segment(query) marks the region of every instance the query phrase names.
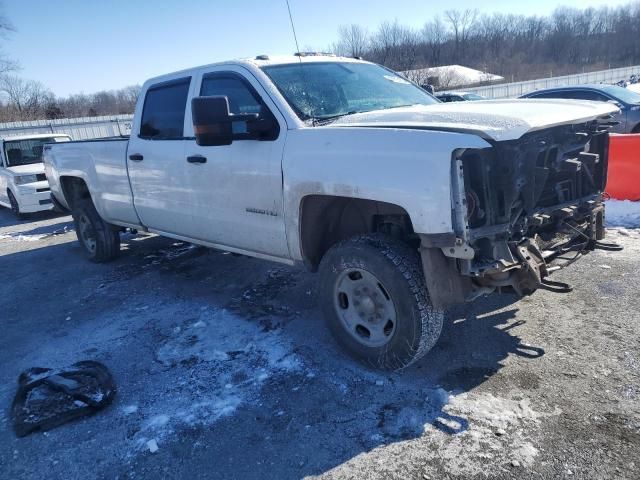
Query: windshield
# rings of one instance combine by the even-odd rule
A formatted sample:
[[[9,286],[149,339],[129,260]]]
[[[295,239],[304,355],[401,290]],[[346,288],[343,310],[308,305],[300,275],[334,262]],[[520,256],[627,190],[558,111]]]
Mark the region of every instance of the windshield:
[[[263,71],[268,75],[301,119],[323,119],[343,115],[419,104],[426,105],[438,103],[436,99],[423,90],[392,71],[375,64],[335,62],[320,62],[316,63],[275,65],[263,67]]]
[[[626,88],[618,86],[613,85],[601,86],[602,91],[620,100],[625,103],[630,104],[640,104],[640,94]]]
[[[47,143],[58,142],[65,142],[71,139],[68,137],[45,137],[47,138],[28,139],[8,141],[4,141],[4,151],[8,167],[38,163],[42,162],[43,145]]]

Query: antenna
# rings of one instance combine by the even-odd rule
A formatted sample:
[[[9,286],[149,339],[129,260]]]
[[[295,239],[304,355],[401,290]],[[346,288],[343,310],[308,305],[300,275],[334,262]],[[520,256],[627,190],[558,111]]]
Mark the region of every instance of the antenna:
[[[307,87],[308,85],[304,68],[302,64],[302,55],[300,54],[300,50],[298,42],[294,23],[289,2],[289,0],[285,0],[286,2],[288,11],[293,34],[296,47],[296,55],[298,56],[301,76],[302,81],[304,86]],[[311,102],[309,102],[309,106],[311,111],[311,121],[313,126],[317,125],[315,116]],[[303,95],[307,95],[307,98],[309,98],[307,92],[302,91]]]
[[[300,51],[298,42],[295,28],[293,19],[289,2],[289,0],[286,0],[287,7],[293,34],[297,52],[301,52]],[[301,63],[301,58],[300,61]]]

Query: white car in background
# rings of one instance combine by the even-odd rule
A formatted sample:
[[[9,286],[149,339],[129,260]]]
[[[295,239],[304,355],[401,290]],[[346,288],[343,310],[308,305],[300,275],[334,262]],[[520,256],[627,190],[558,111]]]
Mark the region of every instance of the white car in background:
[[[31,134],[4,138],[1,140],[0,161],[0,205],[11,209],[14,214],[20,219],[23,214],[53,209],[54,205],[51,198],[49,184],[45,174],[42,159],[43,146],[47,143],[69,142],[71,138],[65,134]]]

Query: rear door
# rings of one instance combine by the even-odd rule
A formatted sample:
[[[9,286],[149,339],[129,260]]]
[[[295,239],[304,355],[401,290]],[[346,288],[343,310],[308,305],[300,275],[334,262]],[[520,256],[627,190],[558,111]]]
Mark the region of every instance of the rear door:
[[[184,132],[186,107],[191,85],[191,76],[184,76],[150,85],[146,91],[142,107],[138,106],[127,152],[128,170],[136,211],[143,224],[149,228],[178,235],[185,235],[192,223],[192,198],[188,190],[188,171],[185,164],[185,139]]]
[[[274,130],[260,140],[242,134],[247,131],[246,122],[238,122],[232,126],[237,135],[231,145],[217,146],[198,146],[195,139],[187,141],[184,166],[189,172],[189,188],[193,193],[192,237],[217,244],[282,258],[289,258],[283,215],[283,192],[281,163],[287,130],[286,122],[262,86],[249,71],[240,66],[224,65],[203,70],[196,80],[195,96],[227,96],[231,113],[258,113],[273,120]],[[190,124],[186,129],[191,136],[194,128]]]

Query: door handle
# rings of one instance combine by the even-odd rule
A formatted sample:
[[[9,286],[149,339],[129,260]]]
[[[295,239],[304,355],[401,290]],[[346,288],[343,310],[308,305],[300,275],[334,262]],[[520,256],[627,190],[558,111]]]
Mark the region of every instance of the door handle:
[[[201,163],[199,164],[205,163],[207,162],[207,158],[203,156],[199,155],[195,155],[191,156],[188,156],[187,158],[187,162],[192,163]]]
[[[142,161],[144,157],[140,154],[131,154],[130,156],[129,154],[129,159],[133,161]]]

